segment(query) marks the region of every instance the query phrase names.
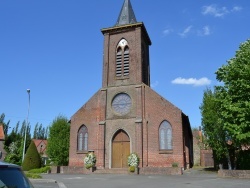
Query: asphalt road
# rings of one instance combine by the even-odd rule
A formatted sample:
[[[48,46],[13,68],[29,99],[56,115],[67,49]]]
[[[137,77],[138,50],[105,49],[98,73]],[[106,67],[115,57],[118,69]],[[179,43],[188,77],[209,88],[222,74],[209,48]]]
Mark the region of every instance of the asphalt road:
[[[104,174],[100,175],[94,174],[90,175],[74,174],[44,174],[43,177],[46,180],[50,179],[58,184],[56,185],[51,182],[46,183],[46,181],[44,182],[44,186],[41,184],[35,183],[35,188],[45,188],[49,187],[54,188],[92,188],[126,188],[130,187],[143,188],[181,188],[179,187],[186,188],[250,188],[250,179],[237,179],[221,178],[217,177],[217,173],[213,172],[205,172],[197,170],[192,170],[184,173],[184,175],[173,176],[167,175],[131,175],[109,174]]]

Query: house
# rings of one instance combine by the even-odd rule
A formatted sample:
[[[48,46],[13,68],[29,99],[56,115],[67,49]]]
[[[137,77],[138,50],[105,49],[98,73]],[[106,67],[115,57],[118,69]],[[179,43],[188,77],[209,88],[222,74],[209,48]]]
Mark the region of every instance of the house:
[[[0,124],[0,150],[2,157],[1,156],[0,161],[3,161],[6,155],[6,153],[4,149],[4,142],[5,138],[4,129],[2,124]]]
[[[128,167],[127,160],[129,154],[133,152],[139,156],[140,160],[139,168],[141,173],[149,173],[158,171],[162,172],[174,164],[178,164],[179,168],[186,169],[193,166],[193,138],[189,118],[181,110],[150,87],[150,66],[149,49],[151,42],[149,35],[143,22],[137,22],[130,0],[125,0],[116,24],[112,27],[102,29],[101,31],[104,36],[104,50],[103,69],[102,88],[93,95],[71,118],[69,161],[69,167],[83,167],[84,163],[83,159],[89,151],[94,152],[97,158],[96,169],[122,169]]]
[[[42,157],[42,161],[43,161],[45,165],[48,159],[48,156],[46,152],[47,142],[47,140],[37,139],[32,139],[35,144],[36,147],[38,152],[41,156]]]

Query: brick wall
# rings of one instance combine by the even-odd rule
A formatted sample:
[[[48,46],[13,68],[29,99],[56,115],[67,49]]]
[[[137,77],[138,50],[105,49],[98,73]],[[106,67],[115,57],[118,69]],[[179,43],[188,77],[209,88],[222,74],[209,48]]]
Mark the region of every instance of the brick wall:
[[[213,167],[214,165],[213,153],[212,150],[200,150],[200,154],[201,158],[200,157],[201,161],[201,166],[206,167]]]
[[[226,178],[224,177],[235,178],[245,178],[250,179],[250,170],[219,170],[218,172],[218,176],[221,177]]]
[[[117,86],[135,84],[141,84],[143,79],[142,55],[142,43],[144,43],[144,46],[149,46],[151,43],[143,24],[138,24],[128,27],[122,27],[114,29],[110,28],[104,32],[104,51],[103,74],[103,88],[110,86]],[[118,44],[121,39],[125,39],[128,43],[129,47],[130,65],[130,73],[128,79],[117,79],[115,75],[116,73],[116,48]],[[147,62],[149,57],[148,54],[145,57]]]

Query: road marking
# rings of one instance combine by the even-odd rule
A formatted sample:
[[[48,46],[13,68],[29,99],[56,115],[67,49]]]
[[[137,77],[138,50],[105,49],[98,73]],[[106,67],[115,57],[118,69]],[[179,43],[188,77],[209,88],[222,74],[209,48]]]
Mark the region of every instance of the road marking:
[[[70,178],[63,178],[66,179],[73,179],[71,180],[78,179],[83,179],[83,177],[74,177]]]
[[[58,182],[58,184],[59,188],[67,188],[62,182]]]

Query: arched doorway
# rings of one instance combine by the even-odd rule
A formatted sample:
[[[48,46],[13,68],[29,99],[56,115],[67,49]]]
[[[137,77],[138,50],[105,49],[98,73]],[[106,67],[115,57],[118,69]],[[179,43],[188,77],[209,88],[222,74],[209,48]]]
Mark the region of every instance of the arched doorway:
[[[127,159],[130,153],[130,141],[129,137],[125,131],[121,130],[119,130],[114,136],[112,142],[112,168],[124,168],[128,167],[127,163]]]

